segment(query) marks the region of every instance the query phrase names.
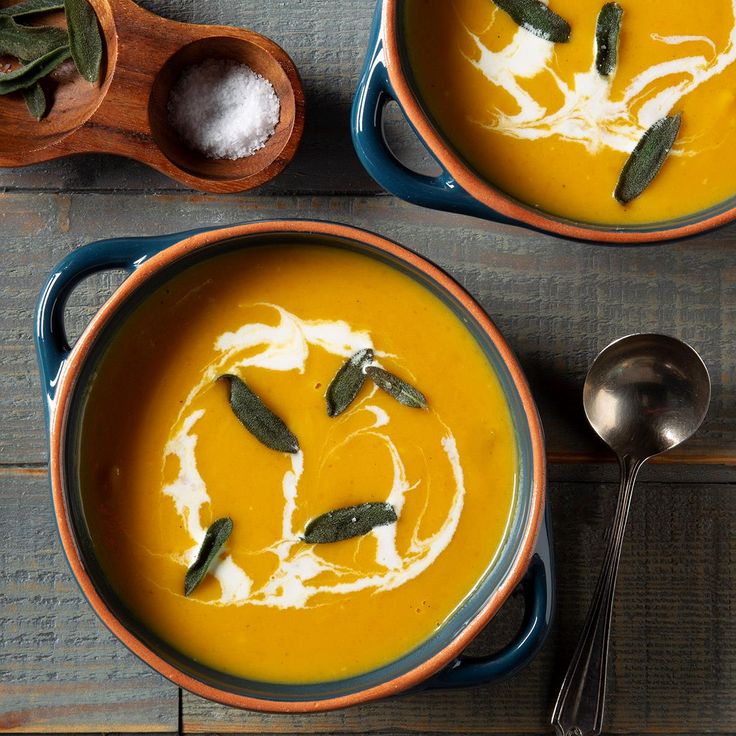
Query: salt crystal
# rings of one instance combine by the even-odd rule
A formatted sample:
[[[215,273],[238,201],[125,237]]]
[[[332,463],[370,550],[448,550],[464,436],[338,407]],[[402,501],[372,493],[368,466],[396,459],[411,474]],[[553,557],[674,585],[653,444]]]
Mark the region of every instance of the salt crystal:
[[[184,141],[211,159],[237,159],[249,156],[264,146],[279,122],[280,102],[271,83],[246,65],[231,60],[209,59],[185,69],[171,91],[168,102],[169,121]]]

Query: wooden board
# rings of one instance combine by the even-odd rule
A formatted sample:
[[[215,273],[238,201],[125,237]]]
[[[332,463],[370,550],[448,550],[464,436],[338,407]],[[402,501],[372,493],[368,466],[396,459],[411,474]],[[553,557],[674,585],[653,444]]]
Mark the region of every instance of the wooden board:
[[[642,483],[637,490],[621,564],[613,627],[605,733],[693,733],[700,730],[722,733],[736,731],[736,616],[736,487],[729,485]],[[496,686],[457,691],[433,691],[321,715],[289,717],[245,713],[218,706],[184,692],[182,722],[185,732],[314,733],[546,733],[555,694],[575,645],[602,558],[604,530],[613,513],[616,487],[611,484],[555,482],[551,490],[559,587],[557,621],[543,653],[521,675]],[[502,612],[481,636],[476,651],[489,651],[503,641],[519,611]]]
[[[585,370],[597,352],[613,338],[636,331],[663,331],[690,341],[702,354],[711,371],[714,387],[710,414],[697,437],[665,459],[733,463],[736,456],[736,267],[728,255],[736,234],[736,225],[698,239],[665,246],[607,248],[558,240],[469,218],[428,211],[387,197],[261,197],[166,193],[148,194],[73,193],[69,194],[11,192],[0,195],[0,249],[4,255],[0,284],[0,410],[5,422],[0,444],[0,463],[44,462],[45,444],[32,341],[32,314],[39,287],[51,267],[72,248],[103,236],[146,235],[262,218],[311,217],[341,221],[373,229],[427,255],[449,271],[480,300],[516,350],[530,379],[544,422],[551,459],[559,461],[591,460],[605,451],[585,424],[580,398]],[[77,333],[113,283],[109,276],[80,289],[70,308],[70,324]]]
[[[144,665],[105,629],[81,595],[64,559],[51,511],[46,471],[1,468],[0,473],[0,722],[0,733],[30,732],[34,733],[75,731],[128,732],[175,732],[178,727],[179,690]]]

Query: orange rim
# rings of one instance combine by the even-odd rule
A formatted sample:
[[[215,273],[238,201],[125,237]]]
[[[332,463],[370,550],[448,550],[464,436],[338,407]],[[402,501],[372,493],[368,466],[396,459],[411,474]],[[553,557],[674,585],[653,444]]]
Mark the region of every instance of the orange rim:
[[[521,580],[530,563],[541,522],[544,504],[545,472],[544,442],[540,420],[528,385],[516,358],[495,325],[470,295],[447,274],[422,257],[399,245],[374,234],[348,226],[324,222],[284,220],[247,224],[201,233],[185,239],[149,259],[132,273],[93,318],[65,362],[50,422],[50,453],[49,466],[53,505],[63,547],[73,572],[84,594],[103,623],[135,654],[154,669],[178,685],[198,695],[226,705],[253,710],[280,713],[316,712],[345,707],[393,695],[417,685],[449,664],[487,624]],[[99,333],[126,299],[153,275],[176,261],[201,248],[236,237],[289,232],[323,235],[363,243],[403,260],[431,278],[459,301],[493,342],[507,367],[520,397],[530,432],[532,449],[532,483],[529,518],[514,561],[504,581],[458,636],[442,650],[415,668],[377,686],[339,697],[308,701],[276,701],[235,694],[206,684],[184,673],[166,661],[127,629],[123,625],[98,593],[86,569],[74,535],[64,487],[64,441],[71,398],[77,377]]]
[[[384,0],[383,15],[381,19],[388,77],[404,113],[421,138],[441,164],[468,194],[500,214],[533,228],[549,232],[569,238],[596,241],[606,243],[642,243],[683,238],[724,225],[736,219],[736,207],[732,207],[726,211],[686,225],[653,231],[642,232],[616,229],[605,230],[557,220],[541,211],[532,209],[517,202],[475,174],[447,142],[428,118],[403,71],[400,50],[398,23],[398,11],[401,0]]]

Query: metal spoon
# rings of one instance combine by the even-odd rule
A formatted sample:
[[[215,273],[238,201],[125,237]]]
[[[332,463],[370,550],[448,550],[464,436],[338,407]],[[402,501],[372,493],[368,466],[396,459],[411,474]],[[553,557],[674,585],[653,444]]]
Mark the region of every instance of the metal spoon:
[[[582,634],[560,690],[551,721],[559,736],[596,736],[602,730],[610,626],[617,572],[625,529],[636,477],[643,464],[651,457],[672,449],[690,437],[700,426],[706,414],[710,400],[710,381],[707,369],[697,352],[679,339],[657,334],[635,334],[614,341],[597,356],[586,377],[583,394],[584,409],[591,426],[618,456],[621,469],[621,482],[617,506],[603,565]]]

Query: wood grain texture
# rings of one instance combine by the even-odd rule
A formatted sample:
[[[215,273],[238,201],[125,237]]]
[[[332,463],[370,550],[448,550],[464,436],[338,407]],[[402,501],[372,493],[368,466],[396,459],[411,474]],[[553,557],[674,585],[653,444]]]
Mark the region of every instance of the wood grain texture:
[[[736,463],[736,267],[730,254],[736,238],[736,225],[703,237],[666,246],[610,248],[561,241],[515,228],[420,209],[388,197],[257,197],[172,193],[146,194],[54,194],[0,193],[0,246],[4,258],[0,282],[0,408],[5,421],[0,437],[0,463],[44,462],[45,444],[32,341],[32,312],[41,282],[53,265],[72,248],[103,236],[156,234],[205,225],[222,225],[259,218],[310,217],[340,221],[378,231],[435,260],[474,294],[499,326],[519,356],[530,381],[544,421],[549,451],[555,460],[582,460],[605,457],[605,450],[586,425],[580,400],[583,376],[594,355],[614,337],[637,331],[663,331],[685,339],[701,352],[713,379],[713,404],[703,427],[696,437],[668,459]],[[108,276],[81,287],[70,306],[71,331],[78,331],[104,297]]]
[[[736,539],[736,487],[732,485],[703,485],[644,483],[638,486],[622,557],[613,626],[606,733],[692,733],[696,731],[730,732],[736,729]],[[185,732],[322,733],[545,733],[554,698],[581,627],[603,554],[604,531],[613,514],[616,485],[556,482],[551,487],[558,588],[558,617],[551,636],[539,657],[520,675],[500,685],[460,691],[433,691],[317,716],[287,717],[237,712],[184,693],[182,721]],[[480,637],[474,651],[487,652],[505,640],[519,612],[515,603],[512,611],[502,612]]]
[[[178,690],[135,658],[100,623],[82,596],[66,564],[57,535],[50,504],[47,477],[44,469],[33,471],[2,468],[0,472],[0,708],[0,733],[32,732],[45,733],[65,731],[174,732],[178,729]]]

